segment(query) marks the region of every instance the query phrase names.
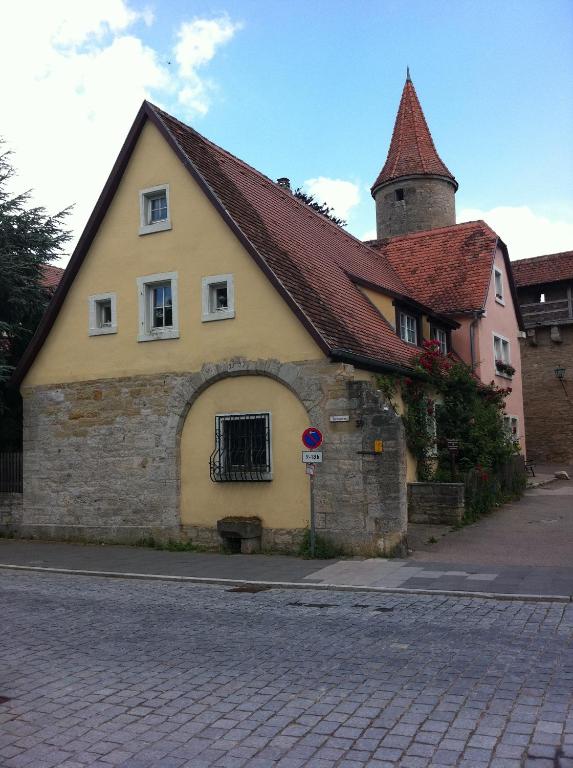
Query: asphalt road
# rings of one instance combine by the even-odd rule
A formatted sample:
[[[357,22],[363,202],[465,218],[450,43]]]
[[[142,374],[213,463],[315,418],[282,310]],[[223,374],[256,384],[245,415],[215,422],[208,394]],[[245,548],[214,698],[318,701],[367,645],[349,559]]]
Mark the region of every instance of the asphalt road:
[[[2,571],[0,577],[0,698],[0,767],[14,768],[79,768],[83,766],[121,766],[125,768],[240,768],[372,768],[444,766],[508,768],[571,768],[573,764],[573,604],[430,597],[270,589],[256,593],[231,591],[223,587]]]

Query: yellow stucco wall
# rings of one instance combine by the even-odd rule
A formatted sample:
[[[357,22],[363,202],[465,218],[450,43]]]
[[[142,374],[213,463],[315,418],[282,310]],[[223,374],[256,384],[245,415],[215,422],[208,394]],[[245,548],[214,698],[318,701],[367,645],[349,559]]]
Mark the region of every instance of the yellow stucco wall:
[[[392,298],[382,293],[362,286],[358,286],[360,289],[390,324],[394,329],[396,325],[395,307]]]
[[[323,353],[243,247],[153,125],[146,123],[115,196],[50,333],[23,383],[24,387],[93,379],[198,369],[207,361],[216,361],[236,356],[251,358],[278,358],[284,361],[320,359]],[[137,277],[166,272],[177,272],[180,338],[137,342],[139,327]],[[236,318],[202,323],[201,277],[233,273]],[[169,183],[172,230],[139,236],[139,190]],[[116,292],[118,331],[114,335],[88,336],[88,296],[107,292]]]
[[[237,516],[260,515],[264,528],[303,528],[309,523],[309,483],[301,458],[302,445],[300,436],[309,423],[306,410],[294,394],[283,385],[265,376],[245,376],[218,381],[203,392],[192,406],[186,419],[181,437],[181,521],[183,525],[215,526],[218,519],[230,514]],[[271,482],[240,483],[213,483],[209,476],[209,458],[213,449],[215,415],[235,412],[242,413],[271,412],[271,431],[273,478]]]

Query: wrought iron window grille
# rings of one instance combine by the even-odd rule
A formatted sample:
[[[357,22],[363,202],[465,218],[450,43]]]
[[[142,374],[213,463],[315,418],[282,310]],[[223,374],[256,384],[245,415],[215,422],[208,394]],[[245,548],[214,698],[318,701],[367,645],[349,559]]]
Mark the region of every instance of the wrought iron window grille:
[[[216,416],[215,431],[215,449],[210,457],[210,477],[213,482],[263,482],[272,480],[271,468],[270,413],[256,413],[254,414],[233,414]]]

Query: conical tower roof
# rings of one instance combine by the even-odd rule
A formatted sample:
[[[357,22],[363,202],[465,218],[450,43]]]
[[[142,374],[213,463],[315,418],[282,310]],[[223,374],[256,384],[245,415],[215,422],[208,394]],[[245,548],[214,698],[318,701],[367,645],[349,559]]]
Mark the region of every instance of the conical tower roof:
[[[373,193],[380,185],[403,177],[415,175],[436,175],[450,179],[457,189],[458,185],[453,175],[440,158],[437,152],[413,84],[408,71],[396,119],[389,151],[385,164],[372,187]]]

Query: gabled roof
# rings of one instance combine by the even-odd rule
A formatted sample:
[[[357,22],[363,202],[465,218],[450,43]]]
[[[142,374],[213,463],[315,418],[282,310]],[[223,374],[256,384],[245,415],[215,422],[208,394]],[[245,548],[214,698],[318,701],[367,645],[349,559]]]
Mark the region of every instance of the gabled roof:
[[[457,315],[482,310],[485,306],[490,285],[495,253],[498,245],[503,253],[515,310],[521,328],[522,324],[506,246],[484,221],[475,221],[367,243],[387,259],[405,283],[410,293],[421,302],[444,314]]]
[[[517,288],[534,285],[538,285],[567,280],[573,280],[573,251],[562,252],[524,259],[512,262],[513,272]]]
[[[56,289],[64,273],[64,269],[51,265],[44,265],[42,269],[42,284],[45,288],[52,289]]]
[[[375,254],[363,243],[286,192],[269,178],[206,139],[194,130],[148,102],[144,102],[137,116],[101,195],[81,237],[53,299],[13,378],[15,383],[20,383],[33,361],[56,318],[60,308],[111,202],[141,131],[148,120],[154,124],[228,225],[325,353],[335,359],[354,361],[375,368],[408,369],[413,353],[412,347],[404,343],[346,273],[363,265],[376,263],[376,277],[381,288],[406,301],[411,298],[404,283],[386,259]]]
[[[436,175],[448,178],[458,188],[456,180],[438,155],[413,84],[408,74],[402,95],[386,162],[372,187],[373,194],[380,185],[400,178],[415,175]]]

